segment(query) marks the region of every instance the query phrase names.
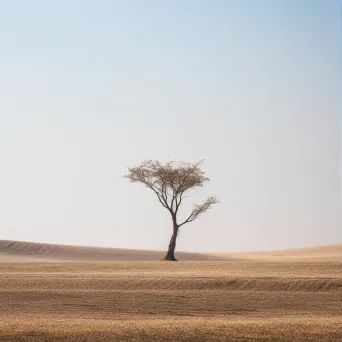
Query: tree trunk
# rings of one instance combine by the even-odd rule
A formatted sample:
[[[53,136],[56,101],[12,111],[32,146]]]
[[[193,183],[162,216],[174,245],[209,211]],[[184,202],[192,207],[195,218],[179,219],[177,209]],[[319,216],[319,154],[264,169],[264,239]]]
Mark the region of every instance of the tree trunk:
[[[173,232],[168,248],[168,250],[164,258],[164,260],[173,261],[177,261],[177,260],[174,255],[176,245],[176,241],[179,227],[175,225],[174,224]]]

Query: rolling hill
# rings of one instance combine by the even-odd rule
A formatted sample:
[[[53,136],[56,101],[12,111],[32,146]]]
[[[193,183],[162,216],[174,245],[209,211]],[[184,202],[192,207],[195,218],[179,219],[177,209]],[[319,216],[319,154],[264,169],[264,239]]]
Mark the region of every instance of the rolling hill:
[[[165,251],[127,249],[95,247],[76,246],[40,243],[4,240],[0,240],[0,261],[58,261],[121,261],[154,261],[162,259]],[[272,251],[228,253],[205,253],[177,252],[177,257],[182,261],[215,261],[238,260],[296,261],[307,261],[311,260],[320,261],[342,261],[342,244],[333,244],[335,245],[319,246],[306,248],[288,249]]]

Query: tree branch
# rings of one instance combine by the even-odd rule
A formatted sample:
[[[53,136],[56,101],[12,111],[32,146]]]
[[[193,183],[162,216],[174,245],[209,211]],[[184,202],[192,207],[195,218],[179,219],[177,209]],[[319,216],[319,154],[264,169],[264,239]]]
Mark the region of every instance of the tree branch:
[[[167,209],[169,209],[168,207],[168,203],[165,200],[160,194],[156,188],[150,184],[144,183],[147,187],[151,189],[157,196],[160,203]]]
[[[209,210],[212,205],[218,202],[216,198],[214,197],[209,197],[203,204],[199,205],[195,205],[191,213],[185,221],[178,226],[180,227],[184,225],[184,224],[189,223],[193,221],[200,216],[200,215]]]
[[[178,196],[176,199],[176,205],[175,214],[179,213],[178,212],[178,210],[181,204],[183,198],[184,192],[181,192],[179,196],[179,201],[177,200]]]

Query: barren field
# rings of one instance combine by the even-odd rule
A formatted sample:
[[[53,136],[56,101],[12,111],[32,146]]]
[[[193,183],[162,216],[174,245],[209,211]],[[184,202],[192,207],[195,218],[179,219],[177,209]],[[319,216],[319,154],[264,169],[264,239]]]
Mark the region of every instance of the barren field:
[[[150,261],[161,257],[160,252],[134,251],[81,247],[61,246],[0,241],[0,341],[7,341],[322,341],[342,341],[342,270],[341,245],[303,250],[293,250],[273,252],[206,255],[189,253],[179,254],[189,261],[176,262]],[[121,260],[126,252],[127,261],[116,261],[115,254]],[[197,258],[202,261],[191,261]]]

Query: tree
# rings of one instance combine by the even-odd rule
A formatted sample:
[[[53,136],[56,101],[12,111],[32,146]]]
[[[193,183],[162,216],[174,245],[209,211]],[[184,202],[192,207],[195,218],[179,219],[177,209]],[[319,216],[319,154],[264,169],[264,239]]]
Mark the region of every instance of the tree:
[[[209,178],[205,177],[204,173],[200,167],[202,161],[194,164],[187,163],[183,162],[171,161],[163,165],[158,161],[147,160],[138,166],[128,169],[129,173],[125,177],[132,183],[141,183],[154,192],[162,206],[167,209],[171,216],[173,225],[172,235],[170,241],[167,252],[164,258],[166,260],[176,261],[175,255],[176,239],[182,226],[195,220],[202,214],[210,209],[212,205],[218,202],[214,196],[209,197],[201,205],[195,205],[189,215],[181,222],[178,221],[179,209],[185,197],[185,193],[194,188],[203,187],[204,183],[208,182]]]

